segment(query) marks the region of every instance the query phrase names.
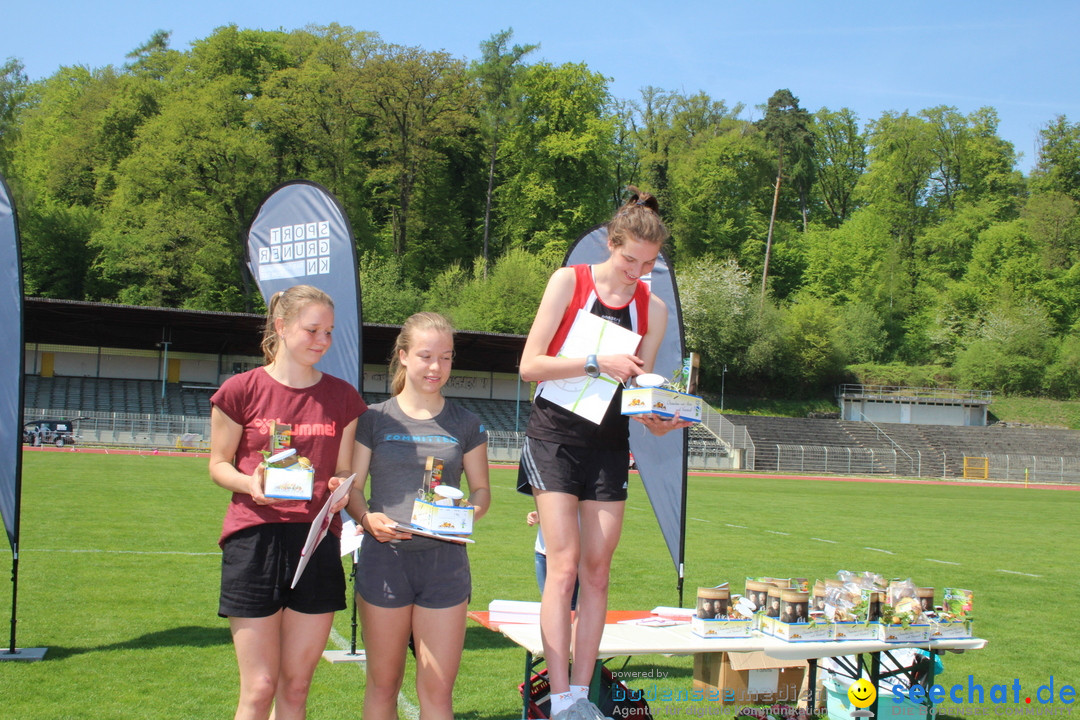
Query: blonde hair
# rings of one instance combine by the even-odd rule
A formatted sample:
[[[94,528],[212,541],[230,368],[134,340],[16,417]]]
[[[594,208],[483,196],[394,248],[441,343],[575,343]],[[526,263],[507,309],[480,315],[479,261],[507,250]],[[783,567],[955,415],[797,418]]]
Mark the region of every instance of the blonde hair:
[[[280,340],[276,328],[276,321],[279,317],[287,325],[295,319],[303,308],[312,303],[318,303],[334,309],[333,301],[327,293],[310,285],[296,285],[286,290],[277,292],[270,298],[261,347],[267,364],[272,363],[275,359]]]
[[[416,333],[427,331],[437,331],[449,334],[452,341],[454,337],[454,329],[449,319],[439,313],[431,312],[420,312],[409,317],[403,325],[395,341],[390,360],[389,371],[392,378],[391,383],[391,394],[395,396],[403,391],[406,379],[406,371],[400,360],[400,352],[408,353],[414,341]]]
[[[626,188],[631,194],[630,198],[619,210],[608,224],[608,237],[613,246],[618,247],[624,244],[627,235],[632,235],[640,240],[656,244],[662,244],[671,236],[659,214],[658,202],[654,196],[646,192],[639,191],[637,187],[631,185]]]

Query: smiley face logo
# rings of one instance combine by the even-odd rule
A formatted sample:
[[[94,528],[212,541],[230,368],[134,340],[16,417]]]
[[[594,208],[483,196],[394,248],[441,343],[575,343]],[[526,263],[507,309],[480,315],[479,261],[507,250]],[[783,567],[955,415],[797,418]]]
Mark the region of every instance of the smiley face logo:
[[[861,709],[867,707],[873,703],[876,698],[876,689],[866,678],[861,678],[851,685],[848,690],[848,696],[853,706]]]

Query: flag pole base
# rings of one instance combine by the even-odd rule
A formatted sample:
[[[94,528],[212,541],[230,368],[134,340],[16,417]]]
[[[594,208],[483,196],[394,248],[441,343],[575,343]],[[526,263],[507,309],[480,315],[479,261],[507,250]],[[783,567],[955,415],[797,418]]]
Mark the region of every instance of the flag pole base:
[[[328,650],[323,652],[323,658],[329,662],[333,663],[356,662],[362,662],[366,661],[366,654],[364,650],[359,650],[355,653],[346,650],[344,651],[336,650],[334,651]]]
[[[5,661],[15,661],[34,662],[43,660],[48,648],[17,648],[13,654],[8,648],[0,652],[0,662]]]

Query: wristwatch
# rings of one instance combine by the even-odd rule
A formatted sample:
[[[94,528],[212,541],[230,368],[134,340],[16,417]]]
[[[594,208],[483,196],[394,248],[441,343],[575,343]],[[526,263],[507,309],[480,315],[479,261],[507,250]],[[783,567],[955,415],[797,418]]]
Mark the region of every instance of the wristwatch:
[[[596,355],[589,355],[586,360],[584,367],[585,374],[590,377],[595,378],[599,377],[600,371]]]

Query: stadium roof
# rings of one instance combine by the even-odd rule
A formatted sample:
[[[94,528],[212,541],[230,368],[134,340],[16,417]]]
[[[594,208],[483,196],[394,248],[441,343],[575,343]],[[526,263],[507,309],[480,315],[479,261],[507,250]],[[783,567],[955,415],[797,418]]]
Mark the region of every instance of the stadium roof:
[[[92,347],[156,350],[166,340],[171,352],[261,356],[260,344],[265,318],[260,314],[232,313],[134,306],[80,301],[26,298],[24,304],[24,342]],[[520,335],[458,331],[456,335],[455,369],[491,372],[516,373],[525,337]],[[363,324],[363,363],[381,365],[387,362],[400,325]]]

